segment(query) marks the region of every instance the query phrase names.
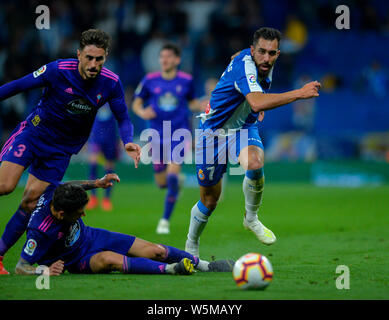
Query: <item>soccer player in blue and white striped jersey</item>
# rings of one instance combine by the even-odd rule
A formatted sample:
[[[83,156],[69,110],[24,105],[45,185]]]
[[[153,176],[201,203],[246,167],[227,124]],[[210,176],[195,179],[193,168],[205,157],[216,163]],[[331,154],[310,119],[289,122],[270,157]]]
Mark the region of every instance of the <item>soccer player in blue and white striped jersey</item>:
[[[198,182],[200,186],[200,199],[192,209],[188,237],[186,243],[186,251],[199,257],[199,240],[211,214],[215,209],[221,193],[223,175],[226,171],[228,161],[232,160],[240,163],[245,172],[243,183],[243,189],[245,200],[245,207],[244,226],[253,232],[262,243],[269,245],[277,241],[274,233],[263,225],[259,220],[257,214],[261,203],[264,186],[264,152],[262,142],[258,132],[259,122],[264,118],[264,111],[276,108],[300,99],[305,99],[319,96],[320,83],[316,81],[308,83],[300,89],[278,94],[272,94],[268,93],[272,80],[273,67],[280,53],[279,47],[281,34],[278,30],[271,28],[261,28],[254,33],[253,42],[250,48],[243,50],[232,59],[212,93],[209,105],[205,113],[201,115],[200,129],[202,129],[196,145],[196,166]]]

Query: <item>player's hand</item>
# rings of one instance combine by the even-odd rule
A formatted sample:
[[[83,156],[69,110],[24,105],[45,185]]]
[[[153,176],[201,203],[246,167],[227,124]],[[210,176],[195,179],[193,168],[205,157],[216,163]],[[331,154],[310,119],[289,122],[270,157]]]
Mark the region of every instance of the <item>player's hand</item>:
[[[138,145],[134,143],[127,143],[125,146],[126,151],[129,156],[134,160],[135,164],[135,168],[138,168],[138,164],[140,160],[141,151],[141,147]]]
[[[240,51],[236,52],[233,56],[232,54],[231,59],[232,60],[242,52]]]
[[[104,175],[104,177],[96,181],[96,186],[99,188],[103,188],[105,189],[110,187],[113,186],[113,181],[120,182],[120,179],[117,174],[111,173]]]
[[[321,84],[317,81],[313,81],[304,85],[300,90],[300,99],[306,99],[319,96],[319,94],[318,92],[321,87]]]
[[[149,120],[155,118],[156,118],[157,114],[156,113],[152,107],[153,106],[149,106],[143,109],[141,114],[141,118],[145,120]]]
[[[60,260],[59,260],[55,262],[49,267],[50,275],[51,276],[58,276],[63,273],[64,267],[64,261]]]
[[[265,112],[264,111],[260,111],[258,118],[258,121],[262,122],[264,118],[265,114]]]

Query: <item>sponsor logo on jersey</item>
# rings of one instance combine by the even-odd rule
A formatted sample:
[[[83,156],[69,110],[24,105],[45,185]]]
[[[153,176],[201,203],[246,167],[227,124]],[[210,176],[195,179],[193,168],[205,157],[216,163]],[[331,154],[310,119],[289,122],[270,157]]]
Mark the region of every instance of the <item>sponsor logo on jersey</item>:
[[[65,246],[68,247],[72,246],[75,242],[79,239],[81,231],[81,227],[79,221],[76,221],[70,228],[69,234],[67,236],[65,240]]]
[[[47,68],[45,64],[44,66],[43,66],[37,70],[33,72],[33,77],[36,78],[45,72]]]
[[[205,176],[202,170],[203,169],[199,169],[198,174],[198,176],[200,180],[204,180],[205,178]]]
[[[26,244],[25,249],[24,247],[24,251],[27,255],[32,256],[37,246],[37,242],[33,239],[29,239]]]
[[[93,109],[93,105],[91,105],[87,100],[80,98],[82,99],[79,99],[73,100],[66,105],[66,108],[69,113],[74,114],[87,114],[91,113]]]

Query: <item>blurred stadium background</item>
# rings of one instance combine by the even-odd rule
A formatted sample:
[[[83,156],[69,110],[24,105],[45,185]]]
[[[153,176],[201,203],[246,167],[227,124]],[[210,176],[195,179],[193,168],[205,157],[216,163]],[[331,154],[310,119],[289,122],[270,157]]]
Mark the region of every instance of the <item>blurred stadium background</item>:
[[[267,113],[261,133],[265,145],[267,162],[285,164],[268,169],[270,181],[297,179],[323,185],[357,186],[382,184],[389,181],[389,127],[388,80],[389,57],[386,50],[389,37],[389,3],[385,1],[340,1],[351,9],[351,30],[337,30],[335,26],[335,9],[339,1],[234,0],[166,1],[124,0],[102,1],[19,1],[0,1],[0,82],[5,83],[31,72],[50,61],[60,58],[75,57],[79,37],[82,31],[92,27],[104,29],[113,37],[113,45],[106,66],[119,74],[126,90],[127,103],[130,107],[135,88],[144,74],[159,69],[157,56],[160,46],[168,39],[179,44],[183,50],[181,70],[191,73],[195,79],[197,95],[206,99],[208,93],[227,65],[232,54],[249,46],[254,31],[261,26],[271,26],[282,30],[284,38],[281,45],[282,53],[275,68],[271,93],[291,90],[312,79],[322,81],[323,88],[319,99],[302,101]],[[2,145],[18,122],[24,119],[39,99],[40,90],[34,90],[0,102],[0,141]],[[35,29],[35,7],[44,3],[50,7],[50,30]],[[148,125],[130,111],[130,115],[135,127],[136,137]],[[73,158],[72,164],[86,162],[86,155],[85,150]],[[139,175],[148,174],[152,180],[150,169]],[[123,153],[122,162],[130,161]]]

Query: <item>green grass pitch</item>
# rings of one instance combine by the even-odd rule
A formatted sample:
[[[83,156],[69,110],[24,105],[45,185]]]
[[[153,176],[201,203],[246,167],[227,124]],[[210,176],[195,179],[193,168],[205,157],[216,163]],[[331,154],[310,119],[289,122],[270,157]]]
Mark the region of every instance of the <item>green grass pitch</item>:
[[[213,214],[201,239],[200,253],[203,259],[238,258],[247,252],[258,252],[268,256],[274,268],[274,280],[265,291],[243,291],[237,288],[230,273],[197,273],[192,276],[140,275],[124,275],[119,273],[104,275],[72,275],[68,273],[50,279],[50,290],[38,290],[35,286],[36,277],[12,275],[0,277],[0,299],[161,299],[165,300],[186,299],[242,299],[246,300],[285,299],[389,299],[389,276],[387,270],[389,258],[389,230],[388,226],[389,204],[389,186],[350,189],[336,188],[320,188],[307,184],[277,184],[267,183],[259,218],[279,237],[277,243],[269,247],[260,244],[252,233],[244,229],[242,225],[244,202],[240,183],[233,182],[227,184],[223,200]],[[199,197],[198,188],[187,188],[183,190],[172,218],[170,235],[156,235],[155,230],[162,209],[165,192],[158,189],[153,183],[133,184],[120,183],[113,190],[114,211],[109,213],[98,210],[88,212],[84,220],[87,225],[135,235],[150,241],[184,248],[189,221],[190,209]],[[1,198],[0,228],[1,232],[17,206],[23,191],[19,187],[13,194]],[[347,265],[350,271],[350,290],[340,290],[335,287],[337,265]],[[25,235],[5,256],[5,267],[12,272],[18,259],[21,248],[25,240]]]

